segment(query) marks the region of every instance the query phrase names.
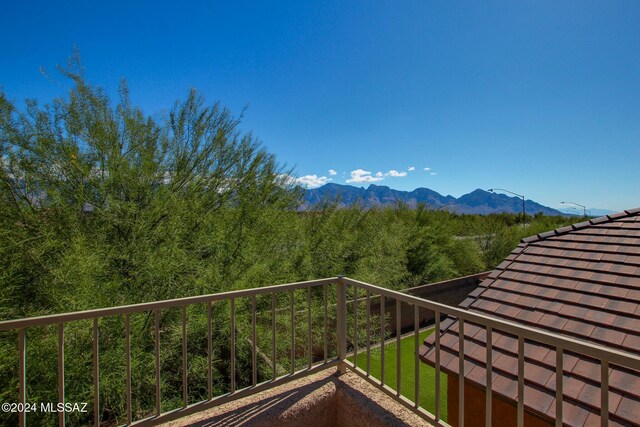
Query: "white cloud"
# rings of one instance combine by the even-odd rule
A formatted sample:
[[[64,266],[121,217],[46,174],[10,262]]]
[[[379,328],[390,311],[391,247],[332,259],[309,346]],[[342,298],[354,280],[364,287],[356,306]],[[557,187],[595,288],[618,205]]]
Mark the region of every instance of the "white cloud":
[[[432,169],[430,167],[426,167],[425,166],[424,171],[429,171]]]
[[[368,183],[381,181],[385,179],[385,177],[405,177],[409,174],[405,171],[390,170],[385,173],[379,171],[374,174],[372,172],[361,169],[357,169],[350,172],[352,177],[346,180],[347,183]],[[409,170],[415,170],[415,167],[411,166]]]
[[[351,172],[351,178],[346,180],[347,183],[368,183],[380,181],[385,178],[377,176],[376,177],[372,176],[370,171],[366,171],[362,169],[357,169],[352,171]]]
[[[321,186],[327,183],[333,179],[323,176],[319,177],[316,175],[307,175],[297,178],[293,176],[287,174],[283,174],[278,176],[281,185],[285,186],[290,185],[299,185],[306,188],[316,188]]]
[[[439,173],[435,172],[431,172],[430,175],[433,176],[437,175]]]
[[[408,171],[414,171],[415,169],[415,167],[414,166],[410,166],[409,168],[408,166]]]
[[[315,188],[319,187],[328,183],[332,179],[325,176],[317,177],[319,176],[315,175],[307,175],[297,178],[295,181],[297,184],[307,188]]]
[[[329,169],[328,172],[330,176],[334,176],[337,175],[337,171],[332,169]]]
[[[277,176],[278,185],[283,186],[295,185],[296,179],[296,178],[290,175],[286,174],[281,174]]]
[[[407,172],[399,172],[395,170],[390,170],[384,175],[392,177],[403,177],[407,176]]]

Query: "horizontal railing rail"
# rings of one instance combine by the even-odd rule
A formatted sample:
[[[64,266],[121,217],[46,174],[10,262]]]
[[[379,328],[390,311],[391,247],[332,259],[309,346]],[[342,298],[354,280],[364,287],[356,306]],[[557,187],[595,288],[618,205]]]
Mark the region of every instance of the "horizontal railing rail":
[[[92,321],[93,425],[101,424],[100,376],[103,369],[100,358],[100,320],[117,315],[124,317],[124,339],[126,425],[152,425],[171,420],[267,389],[336,365],[340,373],[350,369],[432,424],[449,426],[442,411],[441,320],[444,315],[458,320],[458,407],[456,424],[463,427],[465,411],[465,324],[478,325],[486,329],[486,425],[492,425],[492,332],[497,331],[515,336],[517,340],[517,426],[524,425],[525,403],[525,340],[541,344],[556,350],[556,425],[562,425],[563,389],[563,354],[569,352],[584,355],[601,363],[601,401],[600,416],[604,426],[609,420],[609,373],[612,365],[640,372],[640,356],[573,338],[428,300],[341,276],[337,277],[191,297],[5,321],[0,322],[0,332],[17,333],[19,402],[27,403],[27,332],[32,328],[53,326],[57,327],[57,374],[58,402],[65,403],[65,331],[68,323],[82,321]],[[131,322],[133,315],[147,313],[154,316],[150,329],[153,335],[155,390],[155,407],[152,415],[137,419],[133,409]],[[163,411],[161,355],[161,313],[169,309],[180,309],[178,330],[182,337],[180,347],[182,407]],[[187,343],[188,307],[201,304],[206,305],[206,321],[207,399],[189,404],[188,364],[189,356]],[[230,383],[228,393],[215,396],[212,391],[212,306],[219,302],[228,302]],[[433,311],[434,326],[434,404],[432,412],[421,406],[421,394],[425,385],[421,383],[419,352],[422,317],[421,310]],[[238,303],[241,298],[250,299],[245,306],[248,322],[241,325],[249,333],[251,378],[248,387],[239,387],[236,380],[237,354]],[[413,400],[402,392],[403,366],[401,360],[402,320],[413,316]],[[290,346],[286,363],[290,364],[286,374],[277,370],[278,358],[276,352],[276,316],[289,316]],[[262,310],[267,305],[270,294],[271,330],[271,349],[258,348],[257,298],[262,296]],[[321,357],[314,357],[312,332],[312,291],[316,287],[324,291],[315,295],[322,322]],[[395,381],[392,387],[385,371],[385,348],[390,337],[396,345]],[[268,354],[270,349],[271,377],[261,382],[258,373],[258,354]],[[380,372],[377,379],[372,374],[372,345],[377,339],[380,352]],[[306,318],[307,331],[306,344],[296,346],[302,337],[296,337],[296,319]],[[296,309],[296,291],[306,289],[306,309]],[[276,295],[286,294],[287,308],[277,307]],[[388,318],[395,316],[395,329],[387,333]],[[66,425],[65,412],[58,412],[58,425]],[[21,426],[26,425],[26,412],[20,412],[18,418]],[[335,336],[335,348],[329,349],[329,335]],[[378,313],[372,313],[371,302],[375,297]],[[330,319],[329,306],[336,317]],[[329,322],[336,329],[329,332]],[[335,357],[329,357],[331,351],[335,350]],[[363,354],[365,363],[358,362]]]
[[[530,327],[517,323],[489,316],[476,312],[466,310],[423,299],[356,280],[347,278],[342,278],[345,283],[378,293],[406,303],[445,314],[471,322],[516,335],[521,335],[526,339],[530,339],[553,346],[560,345],[566,350],[588,355],[600,359],[606,359],[610,362],[623,365],[640,371],[640,356],[601,345],[580,340],[564,335],[553,334],[544,330]]]
[[[174,308],[183,306],[251,296],[318,286],[334,283],[339,279],[336,278],[321,279],[255,288],[189,297],[129,305],[81,311],[1,321],[0,326],[0,331],[7,331],[36,326],[52,325],[57,323],[92,319],[98,317],[104,317],[148,311],[158,309]]]
[[[65,386],[65,330],[71,322],[92,321],[93,383],[93,424],[97,426],[102,422],[100,402],[100,376],[103,371],[100,359],[100,323],[102,319],[118,316],[124,317],[124,340],[126,425],[152,425],[168,421],[273,387],[277,385],[341,363],[339,359],[329,357],[329,339],[328,286],[337,283],[337,277],[286,284],[130,305],[4,321],[0,322],[0,332],[18,332],[18,400],[22,408],[28,402],[27,389],[28,368],[27,351],[27,338],[29,329],[55,326],[57,330],[57,403],[64,405],[66,401]],[[136,419],[133,407],[131,317],[140,313],[154,315],[153,327],[155,370],[155,406],[153,415]],[[168,411],[163,410],[161,385],[162,381],[161,358],[161,313],[170,309],[179,309],[181,344],[182,407]],[[207,338],[207,399],[191,404],[189,400],[188,367],[189,357],[187,342],[188,308],[195,305],[206,305]],[[228,302],[230,331],[230,377],[229,392],[214,397],[212,390],[212,306],[220,302]],[[259,383],[258,372],[258,351],[257,321],[257,297],[271,295],[270,305],[271,319],[271,378]],[[250,385],[242,388],[237,384],[237,340],[236,331],[239,326],[237,316],[237,302],[242,298],[249,298],[249,323],[240,326],[250,328],[248,340],[251,346],[250,365]],[[286,374],[278,375],[277,369],[278,361],[276,353],[276,311],[283,315],[283,309],[277,310],[276,294],[287,296],[289,308],[285,312],[290,316],[289,331],[290,335],[289,368]],[[312,350],[312,288],[322,288],[323,347],[322,357],[314,357]],[[300,356],[296,351],[296,317],[302,317],[296,307],[295,293],[299,290],[306,290],[306,320],[307,336],[304,355]],[[20,426],[26,426],[27,412],[19,411],[18,420]],[[58,411],[58,425],[66,425],[66,412]],[[297,369],[302,363],[303,358],[305,368]]]

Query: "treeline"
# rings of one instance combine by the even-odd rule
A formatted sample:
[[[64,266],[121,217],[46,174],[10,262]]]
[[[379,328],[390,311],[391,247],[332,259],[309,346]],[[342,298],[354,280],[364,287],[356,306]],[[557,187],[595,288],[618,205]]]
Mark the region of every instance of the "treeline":
[[[493,268],[515,247],[521,237],[567,224],[567,218],[533,217],[526,228],[520,226],[516,215],[460,216],[422,206],[413,211],[402,206],[382,210],[338,209],[330,202],[313,212],[296,212],[301,195],[288,178],[290,174],[252,135],[240,132],[240,119],[218,104],[209,106],[193,91],[165,117],[156,121],[131,104],[126,84],[121,84],[119,101],[114,105],[103,90],[86,83],[77,65],[62,71],[74,84],[68,95],[44,106],[30,99],[22,111],[2,92],[0,98],[0,320],[136,303],[341,275],[396,289],[462,276]],[[55,332],[33,331],[28,352],[31,387],[48,391],[31,397],[45,401],[56,401]],[[0,335],[0,396],[3,401],[16,401],[17,375],[14,333]],[[104,394],[122,398],[102,403],[104,420],[123,419],[122,371],[115,369],[101,381]],[[139,332],[133,356],[142,368],[152,366],[152,321],[133,317],[133,329]],[[68,357],[66,369],[78,384],[91,384],[90,369],[86,369],[87,346],[79,345],[77,357]],[[102,324],[101,335],[115,337],[113,347],[103,349],[103,361],[117,360],[122,353],[121,326],[116,319]],[[216,337],[221,361],[228,355],[228,311],[216,310],[221,326]],[[207,347],[199,332],[204,331],[204,314],[193,313],[192,344],[195,353]],[[167,342],[179,342],[179,330],[170,325],[176,314],[163,317]],[[85,325],[69,335],[77,344],[90,342],[90,327]],[[179,362],[178,344],[162,356],[168,369]],[[245,344],[240,343],[238,367],[246,375],[249,355]],[[78,385],[68,391],[90,401],[89,391]],[[137,379],[153,393],[153,375],[142,375]],[[166,397],[181,386],[178,380],[164,384]],[[71,420],[82,425],[86,420],[80,416]],[[220,379],[228,375],[224,367],[219,370]]]

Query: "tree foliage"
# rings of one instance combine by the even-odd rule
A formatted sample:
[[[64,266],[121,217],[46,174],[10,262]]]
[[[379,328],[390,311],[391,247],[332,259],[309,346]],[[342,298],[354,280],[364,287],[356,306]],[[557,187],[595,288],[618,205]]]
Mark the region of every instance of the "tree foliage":
[[[279,181],[281,171],[273,155],[267,153],[253,137],[238,130],[239,119],[217,104],[206,106],[202,97],[192,90],[183,102],[177,103],[164,121],[156,122],[131,105],[126,84],[120,86],[120,101],[114,107],[103,90],[91,86],[74,70],[64,72],[75,84],[68,96],[45,106],[28,100],[26,112],[17,112],[4,94],[0,95],[1,108],[0,139],[2,143],[2,236],[7,245],[2,246],[2,265],[8,267],[2,282],[12,285],[3,296],[26,315],[39,306],[51,311],[89,308],[98,305],[111,305],[216,290],[214,283],[235,283],[239,271],[249,270],[256,252],[268,252],[272,240],[253,238],[269,234],[284,210],[293,207],[296,195]]]

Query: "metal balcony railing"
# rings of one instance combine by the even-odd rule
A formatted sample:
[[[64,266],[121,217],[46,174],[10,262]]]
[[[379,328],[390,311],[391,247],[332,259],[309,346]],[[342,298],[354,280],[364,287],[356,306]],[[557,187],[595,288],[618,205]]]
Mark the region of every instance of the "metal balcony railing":
[[[93,423],[97,426],[102,423],[101,414],[100,375],[113,367],[102,365],[100,359],[100,325],[106,318],[123,317],[125,341],[123,359],[126,369],[126,413],[121,416],[126,425],[154,425],[208,409],[226,402],[250,395],[331,367],[336,367],[341,372],[349,369],[380,388],[384,392],[434,425],[448,426],[441,412],[440,322],[444,316],[455,317],[459,323],[459,400],[458,425],[464,425],[464,361],[464,324],[468,322],[487,328],[486,426],[492,423],[492,331],[499,331],[516,336],[518,341],[518,377],[517,426],[524,425],[525,341],[540,343],[556,349],[557,358],[556,425],[562,425],[563,377],[563,351],[586,355],[601,362],[601,419],[604,426],[609,418],[608,375],[611,364],[640,372],[640,357],[615,350],[430,301],[344,277],[339,277],[140,304],[14,320],[0,322],[0,332],[17,334],[19,386],[19,404],[28,403],[27,386],[29,361],[26,357],[26,342],[31,328],[57,326],[57,402],[65,403],[65,329],[71,322],[92,321],[92,352],[93,386],[86,394],[92,396]],[[153,413],[135,414],[132,401],[131,348],[131,316],[142,313],[153,316],[155,375],[155,407]],[[171,309],[180,309],[182,381],[182,406],[171,410],[163,409],[161,355],[161,312]],[[195,305],[205,305],[207,315],[207,391],[205,400],[189,404],[187,327],[189,323],[188,308]],[[228,393],[214,396],[212,364],[212,306],[225,303],[229,307],[230,341],[230,381]],[[433,311],[435,322],[435,408],[432,413],[420,405],[421,389],[426,385],[419,382],[421,365],[418,359],[419,335],[423,310]],[[251,384],[240,388],[236,382],[237,358],[237,301],[248,298],[249,325],[240,325],[250,331],[251,353]],[[401,318],[408,312],[413,315],[415,388],[412,399],[401,393],[402,364],[400,360]],[[266,351],[258,348],[257,323],[257,298],[261,298],[262,311],[270,295],[271,335],[270,378],[259,382],[259,355]],[[279,359],[276,349],[276,312],[290,316],[289,369],[285,372],[278,368]],[[395,390],[385,380],[385,342],[389,336],[395,338],[397,353]],[[323,321],[318,334],[322,336],[321,351],[313,351],[312,308],[321,312],[314,314]],[[374,344],[380,346],[380,379],[371,375],[371,349]],[[296,322],[303,315],[307,326],[306,349],[300,352],[300,337],[296,337]],[[28,413],[21,410],[18,414],[19,425],[26,426]],[[58,412],[58,424],[63,427],[67,421],[65,412]],[[389,324],[390,310],[395,304],[395,327]],[[366,363],[361,367],[358,363],[358,355],[365,351]],[[380,312],[372,314],[371,303],[375,297]],[[296,290],[298,302],[306,302],[302,310],[296,309]]]

